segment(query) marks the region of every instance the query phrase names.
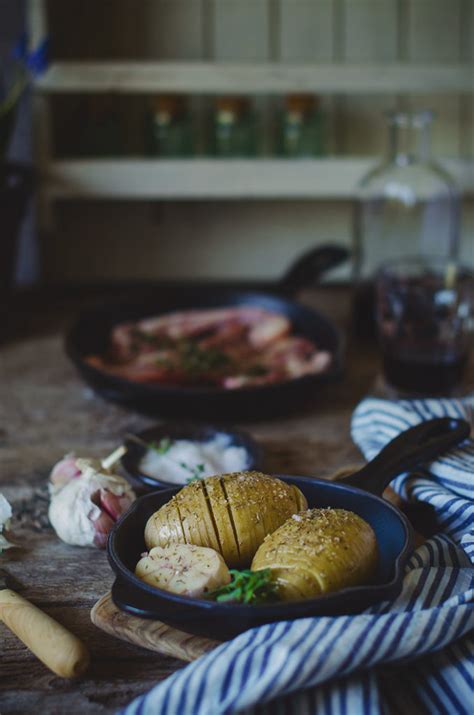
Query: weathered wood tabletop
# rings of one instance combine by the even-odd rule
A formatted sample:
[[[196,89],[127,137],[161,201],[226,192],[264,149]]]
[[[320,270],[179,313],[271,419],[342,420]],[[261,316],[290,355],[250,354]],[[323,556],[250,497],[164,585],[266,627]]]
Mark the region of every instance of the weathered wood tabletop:
[[[124,434],[150,424],[152,420],[98,399],[81,381],[63,353],[62,334],[82,299],[52,294],[39,300],[33,296],[20,301],[13,317],[16,325],[15,336],[0,348],[0,489],[14,506],[13,530],[21,548],[5,552],[0,560],[23,586],[22,594],[74,632],[87,644],[92,656],[92,664],[86,676],[77,681],[65,681],[53,675],[0,623],[0,713],[84,714],[112,713],[183,665],[180,661],[158,655],[116,640],[95,628],[90,621],[90,608],[111,586],[113,579],[104,551],[68,546],[58,540],[47,522],[47,478],[52,465],[68,451],[102,457],[119,444]],[[243,425],[263,445],[266,455],[265,470],[322,475],[362,460],[350,437],[350,415],[355,405],[372,387],[379,366],[375,346],[356,347],[349,342],[346,375],[340,383],[323,389],[319,401],[309,411],[272,422],[248,422]],[[304,301],[331,315],[343,328],[348,319],[349,297],[345,291],[326,288],[304,296]]]

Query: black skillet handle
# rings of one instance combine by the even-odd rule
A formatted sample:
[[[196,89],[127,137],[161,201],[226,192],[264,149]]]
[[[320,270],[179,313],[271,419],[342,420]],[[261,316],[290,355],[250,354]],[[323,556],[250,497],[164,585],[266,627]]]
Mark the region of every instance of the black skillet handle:
[[[286,272],[282,278],[278,283],[278,289],[285,294],[294,295],[301,289],[310,287],[316,285],[322,275],[331,269],[345,262],[349,256],[349,251],[342,246],[329,244],[312,249],[306,252],[296,260]]]
[[[433,419],[422,423],[405,431],[386,445],[378,455],[360,470],[341,481],[349,485],[358,487],[374,494],[380,495],[393,478],[403,473],[414,469],[424,462],[431,461],[441,455],[446,451],[464,441],[470,434],[470,424],[464,420],[445,417]]]

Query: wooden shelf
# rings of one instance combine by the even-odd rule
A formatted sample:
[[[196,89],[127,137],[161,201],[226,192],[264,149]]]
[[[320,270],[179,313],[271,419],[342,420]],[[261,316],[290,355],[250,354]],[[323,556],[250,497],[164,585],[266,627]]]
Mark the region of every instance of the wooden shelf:
[[[279,93],[303,91],[331,94],[343,93],[358,94],[407,92],[426,93],[446,93],[473,92],[473,66],[467,63],[426,64],[398,63],[354,65],[350,64],[221,63],[199,62],[57,62],[52,64],[48,70],[37,82],[37,88],[45,93],[102,92],[131,93],[165,92],[208,93]]]
[[[258,159],[252,160],[228,160],[206,159],[182,160],[126,159],[90,159],[56,161],[50,164],[44,177],[46,181],[45,192],[48,199],[111,199],[132,200],[163,199],[173,200],[260,199],[351,199],[357,182],[376,161],[372,158],[360,158],[342,157],[307,160]],[[474,193],[474,170],[472,161],[448,160],[443,162],[465,193]]]

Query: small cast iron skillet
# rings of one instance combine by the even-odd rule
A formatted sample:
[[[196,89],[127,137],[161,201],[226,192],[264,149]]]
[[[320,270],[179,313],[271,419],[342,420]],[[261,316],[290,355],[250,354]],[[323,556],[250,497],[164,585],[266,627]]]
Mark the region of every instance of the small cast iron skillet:
[[[341,483],[303,477],[278,475],[281,479],[300,488],[307,498],[309,507],[331,507],[352,510],[368,522],[375,532],[379,548],[379,563],[375,582],[368,585],[347,588],[335,593],[312,599],[263,605],[222,604],[207,600],[184,597],[149,586],[134,575],[134,568],[146,546],[143,537],[146,520],[179,490],[173,489],[152,493],[139,498],[111,531],[108,543],[108,558],[117,577],[112,589],[113,600],[120,609],[137,616],[159,620],[184,631],[221,640],[229,638],[252,627],[275,621],[325,615],[333,616],[360,612],[372,604],[396,597],[401,589],[405,565],[412,549],[412,530],[406,518],[399,510],[379,496],[394,477],[438,456],[469,436],[470,425],[462,420],[441,418],[425,422],[404,432],[386,446],[373,461]]]
[[[322,385],[339,377],[342,371],[342,341],[333,323],[317,312],[289,299],[301,289],[315,284],[325,272],[347,260],[348,250],[335,246],[325,246],[307,252],[289,269],[281,280],[269,286],[271,292],[247,292],[204,286],[183,291],[167,298],[151,288],[149,295],[135,302],[99,306],[81,315],[66,336],[65,346],[67,354],[76,366],[83,379],[102,397],[147,413],[167,417],[230,420],[270,416],[285,413],[314,399]],[[110,374],[88,364],[85,357],[103,354],[107,351],[111,330],[117,324],[180,310],[235,307],[244,305],[263,308],[285,315],[291,322],[295,333],[311,340],[321,349],[332,353],[332,364],[324,373],[305,376],[280,383],[229,390],[213,387],[189,387],[136,382]]]
[[[178,422],[172,422],[153,426],[135,435],[141,442],[134,441],[132,436],[125,439],[124,445],[128,449],[121,459],[121,463],[130,481],[148,489],[168,489],[177,485],[156,478],[140,470],[140,463],[147,450],[143,443],[158,442],[164,438],[189,440],[195,442],[207,442],[219,435],[225,435],[229,440],[229,445],[244,448],[247,455],[247,461],[246,470],[254,470],[260,468],[263,455],[262,449],[250,435],[244,431],[211,425],[197,425],[192,423]]]

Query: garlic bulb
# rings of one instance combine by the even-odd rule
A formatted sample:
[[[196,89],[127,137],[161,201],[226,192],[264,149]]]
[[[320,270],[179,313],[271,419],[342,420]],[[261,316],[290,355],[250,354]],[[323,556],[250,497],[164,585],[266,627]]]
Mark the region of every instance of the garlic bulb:
[[[5,497],[0,492],[0,553],[4,550],[15,546],[16,545],[7,540],[7,539],[2,532],[10,528],[10,522],[12,515],[12,510],[11,506]]]
[[[72,545],[87,546],[93,545],[103,549],[106,545],[108,533],[117,519],[124,513],[135,499],[135,494],[124,478],[110,473],[102,467],[100,461],[77,458],[72,455],[68,455],[53,468],[50,478],[50,488],[51,500],[49,510],[49,519],[58,536],[65,542]]]

